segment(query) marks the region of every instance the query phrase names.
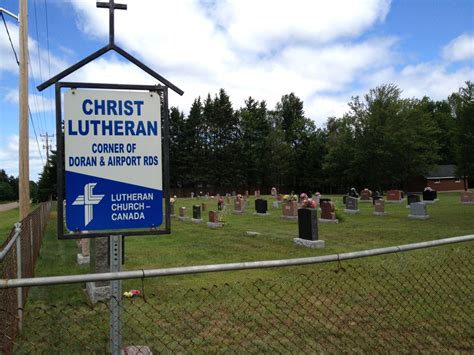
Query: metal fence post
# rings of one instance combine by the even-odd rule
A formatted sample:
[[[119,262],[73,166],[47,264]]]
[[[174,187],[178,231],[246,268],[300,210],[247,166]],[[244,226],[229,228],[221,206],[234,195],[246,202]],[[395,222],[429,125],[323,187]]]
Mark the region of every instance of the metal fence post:
[[[111,310],[110,327],[110,338],[111,352],[113,355],[117,355],[121,354],[122,335],[121,316],[122,314],[121,305],[122,280],[113,280],[111,283],[111,293],[110,306]],[[109,237],[110,245],[110,249],[109,253],[110,257],[110,272],[120,272],[122,255],[122,237],[119,235],[115,235]]]
[[[23,296],[22,287],[17,288],[17,299],[18,321],[18,328],[20,332],[22,328],[23,310]],[[22,264],[21,241],[21,235],[17,238],[16,243],[16,251],[17,273],[17,279],[21,279],[22,277]],[[21,225],[20,223],[16,223],[15,226],[18,230],[19,229]]]

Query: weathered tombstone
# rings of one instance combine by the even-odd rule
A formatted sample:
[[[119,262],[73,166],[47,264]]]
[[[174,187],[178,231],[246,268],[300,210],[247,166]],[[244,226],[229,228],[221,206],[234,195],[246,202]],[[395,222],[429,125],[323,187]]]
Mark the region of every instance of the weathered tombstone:
[[[241,198],[236,198],[234,202],[234,211],[232,211],[236,214],[240,214],[244,213],[245,209],[245,201]]]
[[[247,189],[245,192],[245,197],[248,198],[249,196],[249,192]]]
[[[391,203],[400,203],[402,202],[404,197],[403,192],[404,191],[398,190],[388,190],[386,194],[386,202]]]
[[[437,195],[437,191],[429,188],[423,191],[423,202],[428,203],[434,203],[437,201],[438,201]]]
[[[174,203],[170,203],[170,216],[173,217],[175,216],[175,210],[174,205],[175,207]]]
[[[345,206],[345,212],[351,214],[357,214],[361,211],[358,208],[358,199],[354,197],[348,196],[347,195]]]
[[[184,221],[188,219],[187,215],[187,211],[186,207],[180,207],[179,210],[179,214],[178,219],[182,221]]]
[[[199,205],[193,205],[193,218],[190,220],[194,223],[200,223],[202,222],[201,213],[201,206]]]
[[[226,196],[226,204],[230,204],[231,202],[230,196],[228,193]]]
[[[265,216],[270,214],[266,211],[268,210],[267,200],[261,199],[256,199],[255,202],[255,207],[256,211],[254,214],[261,216]]]
[[[192,191],[190,195],[192,199],[193,198],[195,197],[195,193],[193,192]]]
[[[90,264],[90,239],[86,238],[83,238],[79,240],[79,244],[81,248],[81,253],[78,253],[76,258],[78,266],[79,265]]]
[[[302,245],[311,248],[323,248],[325,244],[324,240],[319,240],[318,232],[317,217],[317,210],[312,208],[302,208],[298,210],[298,231],[299,233],[298,238],[294,238],[294,243],[298,245]]]
[[[274,187],[272,187],[271,190],[271,196],[275,198],[277,197],[277,189]]]
[[[474,192],[466,191],[462,191],[460,195],[461,203],[466,204],[474,204]]]
[[[223,226],[223,224],[219,222],[218,217],[218,213],[215,211],[209,211],[209,221],[207,222],[207,226],[211,228],[219,228]]]
[[[289,201],[284,203],[283,202],[283,206],[282,210],[283,216],[281,217],[288,219],[297,219],[298,217],[298,203],[295,201]]]
[[[377,216],[382,216],[386,215],[386,213],[384,209],[384,203],[385,203],[383,199],[378,199],[374,201],[374,210],[373,214]]]
[[[412,202],[410,205],[410,214],[407,216],[412,219],[420,219],[424,220],[429,218],[429,216],[427,213],[427,208],[426,204],[418,202]]]
[[[232,197],[236,197],[236,191],[232,191]]]
[[[335,204],[331,201],[328,199],[321,199],[320,201],[321,211],[321,215],[320,222],[323,223],[338,223],[338,219],[336,218],[335,209]]]
[[[260,190],[255,190],[254,194],[256,199],[259,199],[260,197]]]
[[[407,196],[407,208],[409,208],[412,203],[416,203],[420,202],[420,197],[419,195],[411,194]]]
[[[371,202],[372,195],[372,191],[367,188],[364,188],[360,193],[360,201],[369,202]]]
[[[202,202],[201,207],[202,212],[205,212],[207,209],[207,203],[203,203]]]
[[[92,238],[90,242],[91,254],[91,261],[90,265],[92,273],[103,273],[110,272],[109,259],[109,242],[108,237],[101,237],[97,238]],[[94,282],[86,282],[86,289],[88,297],[91,303],[95,304],[100,301],[110,300],[111,294],[111,287],[109,281],[98,281]]]

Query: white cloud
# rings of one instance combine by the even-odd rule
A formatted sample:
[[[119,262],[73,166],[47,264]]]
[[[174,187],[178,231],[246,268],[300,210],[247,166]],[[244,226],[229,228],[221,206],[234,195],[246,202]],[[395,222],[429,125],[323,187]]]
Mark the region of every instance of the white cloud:
[[[0,149],[0,169],[4,169],[8,175],[18,176],[19,166],[18,158],[19,154],[19,135],[12,135],[5,138],[6,143],[2,149]],[[39,174],[43,171],[43,165],[36,140],[32,136],[29,139],[29,171],[30,169],[29,179],[36,182],[39,178]],[[43,158],[45,160],[45,152],[42,150]]]
[[[267,106],[272,109],[283,94],[294,92],[304,101],[306,114],[321,126],[329,116],[340,115],[347,111],[347,103],[353,95],[363,95],[375,86],[392,82],[400,86],[407,97],[430,95],[436,99],[443,99],[472,76],[472,68],[447,69],[443,64],[419,63],[399,67],[404,61],[397,49],[401,40],[393,35],[377,36],[369,34],[374,26],[384,22],[392,4],[387,0],[345,1],[321,1],[299,0],[295,2],[252,0],[228,0],[222,1],[188,0],[168,2],[159,2],[148,0],[138,0],[128,3],[128,11],[116,11],[116,43],[185,91],[184,97],[170,96],[170,104],[186,112],[195,98],[217,93],[223,87],[232,99],[234,108],[241,107],[248,96],[267,101]],[[157,82],[130,64],[119,60],[117,56],[105,56],[82,69],[71,77],[85,81],[148,84]],[[108,11],[95,8],[95,1],[72,0],[72,4],[78,14],[78,24],[81,30],[107,43],[108,39]]]
[[[443,48],[442,53],[444,59],[451,62],[467,60],[471,60],[471,64],[474,64],[474,34],[463,34],[453,40],[447,45]]]
[[[29,94],[28,98],[29,102],[29,106],[32,113],[45,112],[50,112],[54,111],[55,107],[55,101],[51,99],[45,98],[44,96],[40,95],[33,94]],[[9,90],[3,99],[7,102],[17,104],[19,103],[19,92],[16,90]]]
[[[444,100],[451,94],[458,91],[459,87],[464,86],[465,81],[474,79],[474,67],[462,67],[453,71],[448,71],[445,65],[441,64],[427,63],[421,63],[419,64],[406,66],[397,72],[394,68],[385,68],[375,72],[367,78],[366,82],[367,88],[372,88],[387,83],[394,83],[400,87],[403,91],[402,96],[409,98],[420,98],[427,96],[435,100]]]
[[[29,76],[35,80],[38,84],[48,79],[49,73],[49,68],[51,68],[51,75],[67,67],[66,62],[51,53],[48,60],[47,50],[39,46],[39,44],[36,40],[29,36],[28,41],[29,60],[30,64],[28,68]],[[0,32],[0,59],[0,73],[4,71],[18,75],[19,71],[17,62],[6,31],[3,28]],[[18,24],[8,20],[7,24],[12,41],[18,60],[20,55],[18,45],[19,39],[19,31]]]

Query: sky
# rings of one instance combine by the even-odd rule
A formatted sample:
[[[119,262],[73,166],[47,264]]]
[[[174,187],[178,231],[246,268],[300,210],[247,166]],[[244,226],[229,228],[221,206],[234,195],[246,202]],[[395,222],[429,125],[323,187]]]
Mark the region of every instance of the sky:
[[[323,128],[328,117],[341,117],[347,110],[352,96],[362,96],[377,86],[390,83],[398,85],[404,97],[411,98],[429,97],[435,100],[443,100],[456,91],[468,80],[474,81],[474,0],[292,0],[189,0],[173,1],[151,0],[115,0],[127,4],[128,9],[115,11],[115,40],[118,45],[184,91],[183,96],[170,92],[169,103],[187,114],[194,99],[216,94],[223,87],[231,98],[235,110],[241,107],[249,96],[267,102],[267,107],[273,108],[283,95],[293,92],[304,101],[305,116]],[[28,0],[29,65],[30,149],[30,180],[37,181],[46,160],[45,135],[55,135],[54,95],[51,88],[38,93],[36,86],[108,44],[108,10],[96,8],[96,0]],[[18,176],[18,144],[19,124],[18,91],[19,71],[5,26],[1,20],[0,37],[0,167],[10,175]],[[65,78],[69,81],[134,84],[157,84],[156,80],[119,56],[110,52]],[[5,14],[6,26],[18,55],[18,22]],[[18,0],[0,0],[0,7],[18,14]]]

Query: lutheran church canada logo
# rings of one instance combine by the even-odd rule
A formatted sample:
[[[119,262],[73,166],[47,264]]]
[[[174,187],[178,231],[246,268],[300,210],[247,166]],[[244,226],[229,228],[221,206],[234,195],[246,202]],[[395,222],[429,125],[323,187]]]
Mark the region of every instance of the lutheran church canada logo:
[[[97,183],[89,183],[84,186],[84,194],[78,196],[72,204],[73,205],[84,205],[84,226],[86,226],[92,221],[94,217],[93,212],[93,206],[98,205],[101,201],[105,195],[94,195],[93,190]]]

